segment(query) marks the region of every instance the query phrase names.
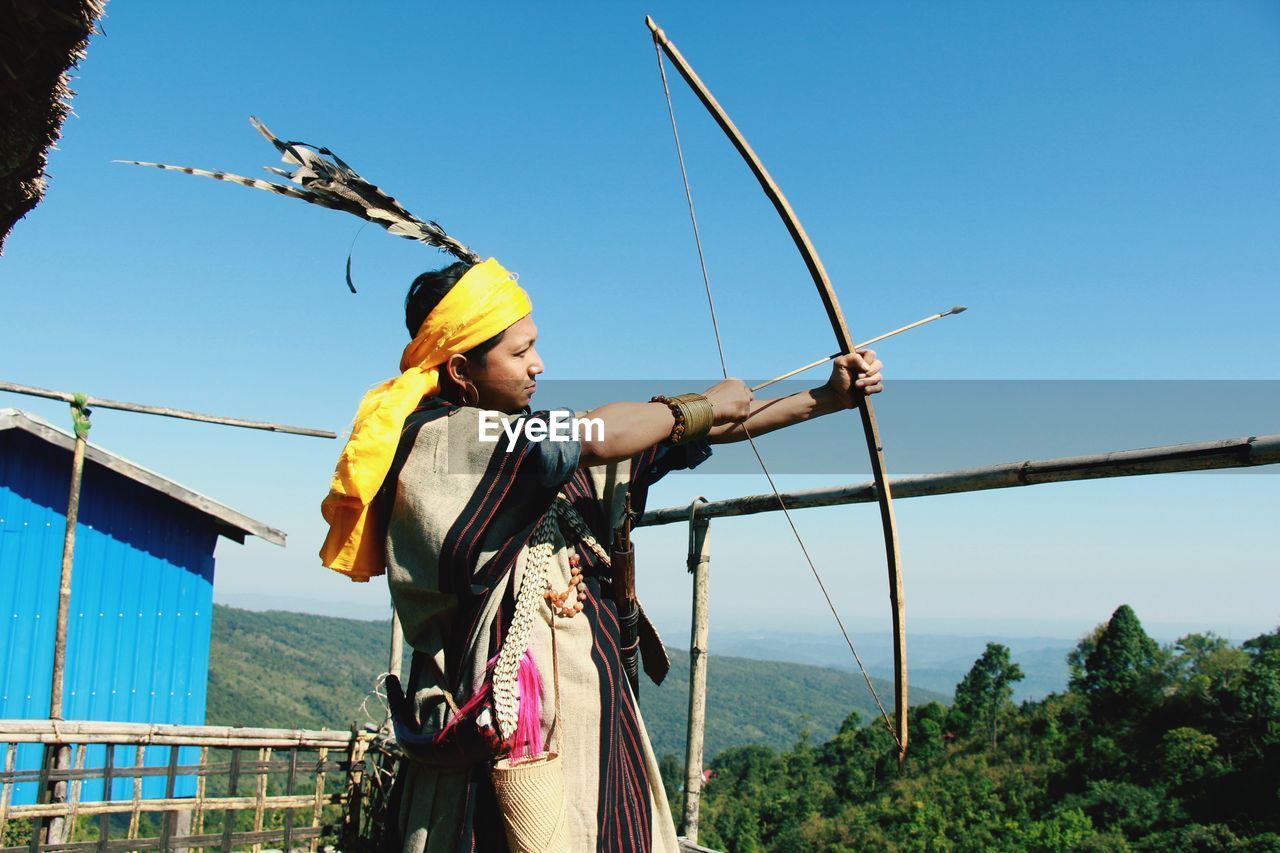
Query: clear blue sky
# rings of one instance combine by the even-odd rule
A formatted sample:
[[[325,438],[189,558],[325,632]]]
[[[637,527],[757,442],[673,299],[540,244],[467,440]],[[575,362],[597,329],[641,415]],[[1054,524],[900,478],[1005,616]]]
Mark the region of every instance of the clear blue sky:
[[[866,337],[960,302],[973,311],[880,348],[892,379],[1279,379],[1280,166],[1280,7],[1268,2],[687,4],[675,3],[170,3],[114,2],[84,64],[45,202],[13,231],[0,267],[0,377],[13,381],[254,418],[343,430],[363,390],[393,372],[404,340],[400,303],[411,277],[446,260],[433,251],[366,228],[355,248],[356,297],[341,279],[356,220],[248,190],[109,163],[131,157],[257,174],[277,158],[245,120],[254,113],[282,136],[329,146],[408,205],[517,271],[533,296],[550,377],[649,379],[681,392],[718,374],[654,53],[642,16],[652,13],[697,68],[783,185],[827,263],[856,336]],[[1274,522],[1280,479],[1229,475],[1140,478],[900,502],[912,630],[1076,635],[1127,601],[1159,632],[1213,627],[1239,639],[1280,622],[1280,535]],[[221,600],[366,615],[383,612],[385,584],[357,587],[319,567],[314,555],[323,531],[318,511],[338,445],[101,411],[93,440],[290,533],[289,547],[220,544],[217,595]],[[771,376],[832,350],[829,326],[795,250],[744,166],[680,82],[672,81],[732,373]],[[715,626],[827,630],[831,622],[780,518],[715,525]],[[874,507],[805,512],[801,527],[848,620],[858,632],[884,631],[888,613]],[[687,607],[683,530],[643,531],[641,596],[679,645]],[[765,490],[759,475],[676,477],[653,495],[654,506]],[[66,423],[65,407],[2,394],[0,400]],[[1224,433],[1187,430],[1184,440],[1280,431],[1275,420]],[[782,478],[787,488],[860,479],[845,474]],[[943,443],[962,412],[940,412],[933,439]],[[814,451],[863,456],[852,416],[847,445]],[[1165,413],[1138,447],[1179,430]],[[1060,428],[1022,412],[1028,435]],[[883,425],[892,468],[895,424]]]

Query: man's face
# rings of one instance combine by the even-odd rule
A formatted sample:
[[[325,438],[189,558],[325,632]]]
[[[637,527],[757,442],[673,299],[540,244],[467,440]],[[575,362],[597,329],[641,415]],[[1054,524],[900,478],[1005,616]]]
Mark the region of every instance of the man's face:
[[[480,407],[510,413],[518,412],[529,404],[536,389],[535,377],[544,371],[544,367],[535,347],[537,329],[530,314],[506,329],[498,343],[487,353],[483,364],[470,363],[471,379],[478,391]]]

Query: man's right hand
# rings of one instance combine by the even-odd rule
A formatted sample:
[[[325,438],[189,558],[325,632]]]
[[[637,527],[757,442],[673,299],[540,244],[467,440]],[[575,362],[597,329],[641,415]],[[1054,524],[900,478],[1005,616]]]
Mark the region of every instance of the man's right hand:
[[[754,395],[744,381],[729,377],[703,393],[711,403],[713,408],[715,426],[742,422],[749,416]]]

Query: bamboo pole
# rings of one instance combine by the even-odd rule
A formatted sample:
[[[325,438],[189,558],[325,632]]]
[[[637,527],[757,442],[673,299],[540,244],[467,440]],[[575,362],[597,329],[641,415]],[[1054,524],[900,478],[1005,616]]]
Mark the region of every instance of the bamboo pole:
[[[134,778],[130,814],[130,819],[127,836],[128,839],[136,839],[138,835],[142,798],[143,777],[139,775]],[[134,768],[142,768],[145,764],[145,746],[136,746]],[[108,750],[114,747],[108,746]],[[110,799],[109,795],[106,799]]]
[[[203,833],[207,779],[206,775],[202,771],[197,777],[197,784],[192,821],[192,835],[199,835]],[[207,767],[209,747],[201,747],[199,763],[202,770]]]
[[[87,435],[90,428],[90,413],[83,395],[75,395],[71,401],[75,437],[62,553],[51,681],[50,720],[63,720],[66,657],[76,533],[81,495]],[[47,845],[57,845],[64,841],[64,820],[60,816],[48,822],[44,830]],[[54,745],[53,769],[67,769],[70,759],[70,746],[60,743]],[[62,781],[54,783],[51,793],[52,802],[66,802],[68,784]]]
[[[1070,457],[1014,462],[969,469],[894,478],[890,481],[894,497],[907,498],[1095,479],[1260,466],[1280,463],[1280,433]],[[780,496],[790,510],[877,501],[873,481],[840,486],[744,496],[709,502],[698,510],[700,518],[721,518],[777,511]],[[688,506],[676,506],[648,511],[635,524],[644,527],[687,521]]]
[[[65,831],[64,837],[67,842],[74,842],[75,838],[77,818],[81,801],[83,780],[76,778],[70,784],[68,818],[68,826]],[[72,769],[76,771],[82,771],[85,766],[87,747],[82,744],[76,751]]]
[[[43,833],[44,839],[42,843],[47,846],[63,844],[67,839],[64,812],[59,812],[57,816],[46,822],[45,826],[39,831]],[[54,744],[47,747],[53,750],[50,769],[54,771],[68,769],[70,765],[71,748],[64,744]],[[48,784],[49,803],[64,807],[67,801],[68,784],[66,780],[57,780]]]
[[[0,720],[0,742],[23,743],[114,743],[120,745],[168,745],[222,747],[315,747],[347,748],[353,739],[352,731],[260,728],[133,723],[98,721],[71,721],[55,723],[47,720],[7,720]],[[353,736],[363,740],[373,740],[373,733],[359,732]]]
[[[267,771],[263,770],[258,773],[255,786],[256,792],[256,801],[254,809],[253,832],[262,832],[267,796],[268,776]],[[260,763],[269,761],[271,756],[271,748],[267,747],[259,750],[258,754]],[[261,853],[262,849],[261,843],[256,843],[252,845],[252,853]]]
[[[315,789],[312,799],[312,812],[311,827],[315,828],[321,825],[324,800],[323,800],[327,775],[324,769],[329,750],[325,747],[321,747],[318,752],[317,768]],[[318,846],[318,838],[311,838],[309,845],[309,853],[316,853]]]
[[[170,840],[176,835],[189,835],[189,824],[185,831],[179,831],[177,826],[180,810],[174,810],[165,813],[161,818],[162,823],[160,843],[161,849],[167,853],[174,848]],[[168,759],[165,775],[165,799],[175,799],[177,769],[179,765],[179,746],[169,746]]]
[[[65,803],[58,804],[49,803],[15,806],[10,807],[9,820],[48,817],[65,815],[70,806]],[[265,809],[300,808],[316,805],[317,799],[310,793],[298,795],[280,795],[268,796],[261,800]],[[136,805],[137,812],[162,812],[185,808],[191,805],[190,797],[142,799]],[[208,799],[208,807],[236,811],[246,811],[257,808],[260,799],[255,795],[214,798]],[[125,801],[83,803],[79,809],[79,814],[100,814],[133,813],[135,803],[131,800]],[[341,792],[321,796],[320,805],[341,803],[346,798]],[[132,827],[130,838],[137,839],[137,827]]]
[[[49,716],[55,720],[63,720],[63,699],[69,614],[72,589],[72,574],[78,516],[82,487],[87,426],[83,430],[77,424],[65,527],[57,614]]]
[[[4,834],[8,819],[13,783],[0,782],[0,839],[4,839]],[[14,772],[17,750],[16,744],[6,742],[5,746],[3,766],[6,774],[10,774]]]
[[[709,519],[697,517],[695,513],[698,502],[706,499],[699,496],[688,507],[689,531],[688,567],[693,576],[693,598],[690,647],[690,684],[688,714],[685,774],[685,796],[682,829],[684,837],[696,844],[699,830],[699,814],[703,772],[709,629],[709,577],[710,555]]]
[[[293,826],[294,814],[293,809],[285,809],[283,813],[283,827],[282,846],[285,853],[292,853]],[[289,766],[286,779],[286,796],[294,796],[295,792],[298,758],[298,749],[289,749]]]
[[[367,740],[359,739],[357,726],[353,722],[351,742],[348,751],[348,765],[345,795],[338,795],[347,803],[343,813],[339,847],[353,850],[355,841],[359,835],[362,817],[362,804],[361,800],[365,755]]]
[[[105,753],[103,771],[103,801],[110,801],[112,797],[113,780],[115,756],[115,745],[108,744]],[[109,848],[111,832],[109,815],[104,813],[100,816],[99,825],[99,839],[98,850],[105,851]]]
[[[232,807],[228,807],[225,798],[219,804],[223,809],[223,824],[220,849],[224,853],[232,853],[233,837],[238,817]],[[240,762],[241,750],[233,749],[231,753],[228,777],[228,795],[234,798],[238,788],[240,772]]]
[[[87,406],[189,420],[201,422],[289,434],[333,439],[337,437],[335,433],[324,430],[214,415],[185,410],[91,397],[85,397]],[[0,381],[0,391],[40,397],[72,403],[77,395],[66,392]]]

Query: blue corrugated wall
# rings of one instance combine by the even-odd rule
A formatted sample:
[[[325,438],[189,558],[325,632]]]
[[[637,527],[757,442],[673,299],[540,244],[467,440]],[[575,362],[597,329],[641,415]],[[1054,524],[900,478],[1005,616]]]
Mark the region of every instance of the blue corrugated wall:
[[[205,720],[216,532],[208,518],[190,507],[109,470],[87,462],[78,523],[68,641],[64,715],[65,719],[194,724]],[[0,718],[48,718],[62,543],[65,529],[71,454],[18,430],[0,431]],[[19,751],[20,768],[39,767],[41,747],[29,744]],[[144,780],[144,797],[164,796],[165,779],[157,776]],[[148,765],[168,764],[168,747],[150,747],[145,758]],[[111,798],[131,798],[133,780],[116,780]],[[179,778],[175,795],[194,796],[195,777]],[[116,748],[116,767],[133,765],[134,748]],[[15,790],[14,804],[35,801],[34,784]],[[86,767],[103,765],[104,745],[89,750]],[[197,763],[199,749],[183,748],[179,757],[180,764]],[[102,784],[83,786],[85,800],[102,799]]]

